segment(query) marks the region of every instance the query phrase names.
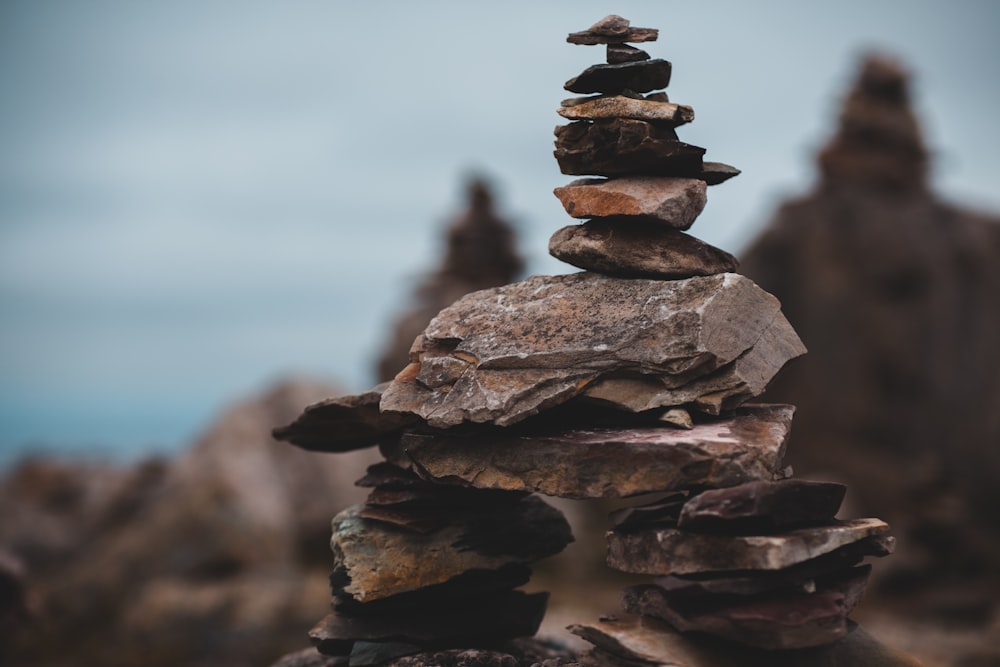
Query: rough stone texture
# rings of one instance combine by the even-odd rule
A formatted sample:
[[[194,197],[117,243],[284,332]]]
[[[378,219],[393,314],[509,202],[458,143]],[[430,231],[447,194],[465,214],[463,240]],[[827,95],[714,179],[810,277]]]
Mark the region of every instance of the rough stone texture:
[[[637,43],[657,40],[659,30],[647,28],[635,28],[631,27],[628,20],[616,15],[609,15],[589,28],[585,31],[570,33],[567,37],[567,42],[582,45],[615,44],[630,42]]]
[[[555,188],[554,193],[563,205],[568,214],[576,218],[621,218],[638,217],[651,223],[661,223],[670,227],[682,230],[688,229],[703,210],[707,201],[705,182],[691,178],[628,176],[609,179],[578,179],[565,186]]]
[[[587,32],[595,35],[608,36],[622,36],[627,34],[630,27],[630,21],[621,16],[612,14],[605,17],[588,28]]]
[[[686,637],[661,621],[629,615],[607,617],[596,623],[572,626],[570,630],[598,647],[594,652],[582,656],[581,660],[595,667],[622,667],[639,665],[669,667],[860,667],[920,667],[920,662],[879,642],[857,625],[848,624],[847,637],[829,646],[783,651],[767,651],[721,642],[715,638]]]
[[[413,308],[400,316],[385,343],[377,367],[379,381],[389,381],[408,364],[410,345],[439,311],[470,292],[509,283],[521,275],[525,264],[516,249],[515,236],[510,223],[496,212],[491,187],[487,181],[474,178],[467,186],[468,209],[449,222],[445,234],[445,252],[437,269],[422,279],[412,294]]]
[[[580,74],[565,83],[564,88],[571,92],[586,94],[593,93],[614,94],[627,90],[639,93],[644,93],[667,87],[670,80],[672,67],[670,62],[660,59],[649,59],[639,61],[609,64],[600,64],[589,67]]]
[[[536,491],[547,495],[574,498],[626,497],[643,493],[700,486],[729,486],[753,479],[771,479],[780,467],[793,410],[792,406],[744,406],[728,418],[695,425],[690,431],[668,427],[576,430],[531,434],[503,428],[463,435],[448,432],[405,435],[400,445],[382,449],[388,459],[401,465],[410,463],[424,476],[439,483],[463,483],[486,489]]]
[[[608,44],[606,54],[606,59],[609,64],[614,64],[647,60],[651,57],[646,51],[624,44]]]
[[[981,619],[973,632],[987,633],[986,624],[1000,612],[1000,522],[995,509],[1000,505],[1000,372],[1000,336],[1000,217],[970,212],[940,200],[927,184],[928,155],[909,101],[907,77],[899,66],[876,58],[865,61],[844,106],[839,129],[820,156],[822,178],[809,196],[785,204],[743,257],[742,270],[780,298],[785,312],[810,349],[810,354],[779,377],[768,396],[800,405],[789,459],[797,472],[846,482],[857,511],[887,519],[906,546],[875,577],[868,598],[898,601],[903,614],[935,615],[953,624],[958,616]]]
[[[618,277],[633,278],[672,279],[709,275],[734,271],[739,262],[728,253],[677,230],[630,219],[606,219],[587,222],[582,225],[564,227],[552,236],[549,243],[549,252],[553,256],[576,267]]]
[[[561,106],[556,113],[570,120],[594,120],[627,119],[659,123],[673,128],[694,121],[695,114],[692,107],[663,101],[643,99],[620,95],[608,96],[601,96],[580,101],[574,101],[572,105]]]
[[[847,487],[841,484],[800,480],[783,480],[775,482],[751,482],[730,488],[709,490],[694,497],[685,504],[679,517],[678,526],[684,529],[727,532],[755,530],[774,530],[805,523],[826,521],[832,519],[839,509]]]
[[[334,555],[334,572],[347,583],[337,591],[360,602],[378,600],[446,581],[474,569],[497,569],[506,564],[530,562],[560,552],[572,539],[569,528],[561,513],[535,497],[528,497],[513,505],[501,505],[488,512],[481,510],[463,514],[458,507],[452,524],[426,536],[405,533],[358,516],[359,505],[345,510],[333,518],[331,545]]]
[[[775,593],[752,597],[720,596],[716,599],[704,598],[693,604],[686,604],[673,598],[669,593],[656,586],[634,586],[625,591],[624,608],[631,613],[654,617],[666,621],[682,632],[703,632],[746,645],[769,650],[805,648],[830,644],[846,636],[848,615],[862,598],[870,567],[848,569],[816,584],[816,591]]]
[[[381,385],[370,391],[362,394],[331,398],[308,406],[296,420],[287,426],[276,428],[271,433],[276,440],[289,442],[306,450],[329,452],[343,452],[375,446],[383,439],[397,437],[403,428],[420,423],[412,415],[384,414],[380,412],[379,405],[385,385]]]
[[[475,597],[462,604],[454,603],[434,609],[409,609],[399,614],[349,614],[336,612],[328,615],[310,631],[309,637],[322,653],[330,655],[345,655],[349,653],[355,641],[396,642],[415,644],[419,646],[476,645],[535,634],[544,614],[548,593],[527,594],[520,591],[503,591],[489,596]]]
[[[555,127],[555,156],[562,173],[570,175],[592,175],[615,176],[635,174],[640,175],[667,175],[700,178],[702,173],[702,158],[706,149],[678,141],[674,127],[637,120],[619,118],[610,120],[578,121]]]
[[[771,535],[739,536],[701,534],[670,528],[659,528],[640,532],[624,533],[613,531],[608,532],[608,565],[625,572],[656,575],[683,574],[741,570],[779,570],[833,551],[838,548],[872,536],[887,535],[889,528],[886,523],[878,519],[856,519],[818,527],[803,528]]]
[[[681,386],[732,362],[752,346],[765,348],[769,343],[765,335],[780,317],[778,302],[740,275],[728,273],[676,281],[622,280],[588,272],[563,276],[536,276],[521,282],[468,295],[440,313],[415,343],[412,355],[418,360],[409,373],[400,375],[383,394],[381,410],[416,413],[437,429],[466,421],[510,425],[572,398],[601,376],[621,371],[674,377],[673,386]]]

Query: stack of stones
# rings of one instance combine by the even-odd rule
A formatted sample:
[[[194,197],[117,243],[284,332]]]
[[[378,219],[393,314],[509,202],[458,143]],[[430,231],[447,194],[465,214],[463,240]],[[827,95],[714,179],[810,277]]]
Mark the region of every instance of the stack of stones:
[[[655,40],[657,33],[612,15],[568,40],[578,44],[607,44],[609,63],[591,67],[565,85],[571,91],[598,95],[564,102],[559,113],[574,121],[556,129],[556,156],[564,173],[605,177],[578,181],[555,191],[569,213],[588,222],[557,231],[550,244],[552,254],[586,271],[569,275],[543,276],[469,294],[438,314],[411,346],[410,363],[391,382],[365,394],[321,401],[274,435],[308,449],[337,452],[378,444],[384,459],[360,483],[374,488],[367,504],[344,511],[332,523],[334,613],[312,631],[321,652],[351,656],[350,664],[373,664],[418,651],[462,651],[533,632],[545,601],[512,590],[527,578],[526,562],[557,552],[571,538],[560,515],[529,493],[571,498],[621,498],[656,493],[652,500],[614,514],[607,559],[612,568],[660,577],[625,592],[626,615],[571,629],[596,645],[584,660],[600,664],[702,664],[682,661],[691,630],[766,650],[824,645],[848,634],[847,614],[860,597],[868,569],[854,567],[866,554],[883,555],[892,548],[886,525],[878,520],[836,521],[843,486],[791,480],[782,462],[792,406],[750,404],[785,363],[805,351],[774,298],[738,273],[733,257],[685,233],[706,204],[706,188],[739,173],[731,167],[702,161],[704,150],[678,141],[674,128],[693,119],[693,111],[650,91],[667,86],[671,65],[625,43]],[[529,664],[524,656],[506,653],[507,664]]]

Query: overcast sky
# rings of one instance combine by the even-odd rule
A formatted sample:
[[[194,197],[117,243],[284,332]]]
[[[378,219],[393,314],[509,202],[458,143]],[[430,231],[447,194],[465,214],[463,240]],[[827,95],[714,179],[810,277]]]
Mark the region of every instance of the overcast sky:
[[[440,228],[462,203],[462,179],[472,169],[494,180],[502,212],[516,221],[531,273],[571,272],[546,254],[548,235],[570,221],[550,191],[573,178],[561,175],[551,152],[563,82],[604,57],[603,48],[568,45],[564,37],[612,12],[661,31],[661,39],[643,48],[674,63],[670,99],[695,107],[697,120],[679,130],[681,139],[708,148],[706,159],[737,165],[745,173],[709,192],[709,205],[691,232],[730,251],[739,252],[785,197],[807,193],[815,177],[814,154],[828,137],[861,54],[872,49],[898,57],[915,75],[915,105],[935,156],[935,187],[946,198],[980,210],[1000,211],[1000,38],[1000,2],[903,0],[652,2],[396,2],[172,0],[168,2],[6,0],[0,7],[0,460],[30,446],[76,449],[94,445],[116,452],[174,448],[191,439],[222,406],[290,373],[329,379],[352,391],[367,389],[386,328],[405,303],[414,279],[435,263]]]

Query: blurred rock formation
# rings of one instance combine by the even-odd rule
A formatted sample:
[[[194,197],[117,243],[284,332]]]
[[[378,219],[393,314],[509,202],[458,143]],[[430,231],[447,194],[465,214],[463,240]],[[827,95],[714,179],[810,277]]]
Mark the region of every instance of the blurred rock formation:
[[[899,64],[881,57],[868,57],[844,105],[837,133],[819,155],[820,181],[812,194],[786,204],[741,259],[742,271],[776,296],[810,352],[780,375],[766,397],[798,405],[789,458],[797,473],[846,482],[850,487],[848,501],[858,512],[886,518],[899,538],[897,553],[878,589],[908,613],[985,623],[996,611],[1000,593],[1000,483],[1000,219],[971,213],[941,201],[928,185],[929,155],[910,105],[908,74]]]
[[[495,214],[491,189],[485,180],[476,178],[467,185],[468,209],[452,220],[447,229],[445,255],[438,269],[423,280],[414,293],[415,306],[398,319],[378,365],[378,381],[390,380],[409,363],[409,350],[414,340],[438,312],[467,293],[510,283],[521,274],[524,264],[516,249],[516,239],[510,224]]]
[[[305,631],[326,606],[325,586],[330,512],[365,497],[351,484],[378,455],[366,453],[325,460],[274,442],[269,435],[274,424],[291,419],[302,405],[338,393],[335,388],[307,381],[289,381],[226,411],[196,444],[173,460],[153,459],[134,464],[109,464],[46,459],[25,460],[0,481],[0,556],[0,585],[2,589],[0,663],[7,665],[263,665],[305,641]]]

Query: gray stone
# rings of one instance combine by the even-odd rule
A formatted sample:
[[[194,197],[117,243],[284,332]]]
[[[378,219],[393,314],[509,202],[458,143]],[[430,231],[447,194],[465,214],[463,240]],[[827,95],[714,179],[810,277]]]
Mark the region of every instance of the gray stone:
[[[564,227],[552,236],[549,243],[549,251],[552,256],[577,267],[619,277],[639,277],[657,279],[673,279],[716,274],[734,271],[739,263],[732,255],[682,232],[671,228],[630,219],[606,218],[587,222],[582,225]]]
[[[724,163],[712,162],[703,162],[701,178],[709,185],[715,185],[726,181],[740,174],[740,170]]]
[[[646,51],[624,44],[609,44],[607,47],[607,62],[610,64],[648,60],[650,57]]]
[[[623,280],[586,272],[563,276],[537,276],[509,285],[468,295],[440,313],[415,343],[411,354],[417,361],[388,386],[381,400],[381,411],[417,414],[437,429],[468,421],[508,426],[579,395],[592,381],[609,374],[627,372],[674,377],[673,386],[686,384],[732,362],[752,347],[767,347],[767,329],[773,329],[780,304],[739,274],[728,273],[676,281]]]
[[[554,193],[563,205],[568,214],[575,218],[622,218],[637,217],[652,223],[658,223],[681,230],[688,229],[704,208],[707,201],[705,181],[689,178],[645,176],[628,176],[609,179],[578,179],[565,186],[555,188]]]
[[[643,93],[667,87],[670,80],[672,67],[670,62],[660,59],[651,59],[611,64],[600,64],[589,67],[576,77],[566,82],[564,88],[568,91],[585,94],[590,93],[613,94],[626,90],[638,93]]]
[[[493,429],[462,434],[458,432],[412,433],[405,435],[400,444],[385,446],[382,451],[389,460],[400,465],[411,465],[424,477],[438,483],[465,484],[485,489],[536,491],[547,495],[574,498],[608,498],[694,487],[730,486],[754,479],[772,479],[780,467],[793,410],[789,405],[741,407],[729,418],[694,425],[690,431],[668,427],[572,430],[533,434],[511,429]]]
[[[562,106],[556,111],[560,115],[571,120],[626,119],[663,123],[675,127],[693,121],[695,117],[693,107],[655,100],[637,98],[620,95],[600,96],[577,102],[569,106]]]
[[[872,536],[887,535],[890,526],[878,519],[869,518],[832,523],[827,526],[804,528],[768,535],[740,536],[702,534],[665,527],[640,532],[624,533],[614,531],[608,532],[608,565],[625,572],[656,575],[687,574],[741,570],[780,570],[830,552],[836,549]]]
[[[572,539],[569,527],[561,513],[536,497],[527,497],[516,503],[502,505],[487,511],[463,512],[457,507],[454,519],[448,526],[426,535],[405,532],[358,516],[359,505],[340,512],[332,521],[331,549],[334,555],[334,578],[344,583],[334,592],[361,602],[368,602],[446,582],[471,570],[495,570],[511,563],[526,563],[560,552]]]

